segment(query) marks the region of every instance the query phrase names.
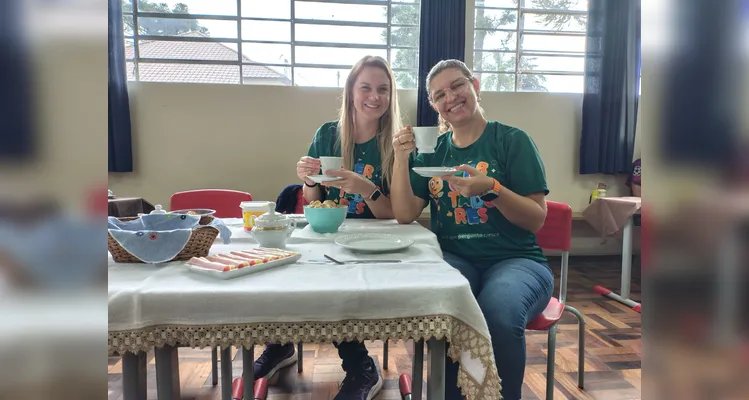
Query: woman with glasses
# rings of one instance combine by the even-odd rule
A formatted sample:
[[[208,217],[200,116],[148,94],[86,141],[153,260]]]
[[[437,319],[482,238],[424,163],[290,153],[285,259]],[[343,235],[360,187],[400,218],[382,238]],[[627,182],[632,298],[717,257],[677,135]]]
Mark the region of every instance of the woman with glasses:
[[[427,203],[431,203],[431,227],[438,237],[446,261],[465,276],[485,316],[491,336],[499,375],[502,380],[502,396],[509,400],[520,399],[526,358],[525,325],[543,311],[551,297],[554,284],[553,275],[534,235],[544,224],[546,213],[545,197],[548,193],[544,167],[534,142],[525,131],[494,121],[487,121],[479,104],[479,84],[465,64],[457,60],[443,60],[433,67],[426,80],[431,104],[439,114],[441,134],[434,152],[410,157],[415,147],[414,136],[409,126],[393,135],[395,159],[391,190],[391,198],[394,214],[400,223],[411,223],[420,215]],[[441,177],[424,178],[410,171],[413,166],[438,167],[455,167],[456,173]],[[446,391],[449,399],[461,398],[457,385],[457,364],[448,360]]]

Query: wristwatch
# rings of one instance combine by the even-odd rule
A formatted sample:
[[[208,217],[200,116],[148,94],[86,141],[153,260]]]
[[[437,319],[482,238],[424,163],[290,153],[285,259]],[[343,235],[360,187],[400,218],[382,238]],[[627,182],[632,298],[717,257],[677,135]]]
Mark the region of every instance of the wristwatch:
[[[479,196],[480,199],[485,202],[490,202],[498,198],[501,187],[500,183],[496,179],[492,179],[493,181],[493,186],[488,190]]]
[[[375,190],[369,197],[370,200],[375,201],[382,195],[382,193],[379,188],[376,188]]]

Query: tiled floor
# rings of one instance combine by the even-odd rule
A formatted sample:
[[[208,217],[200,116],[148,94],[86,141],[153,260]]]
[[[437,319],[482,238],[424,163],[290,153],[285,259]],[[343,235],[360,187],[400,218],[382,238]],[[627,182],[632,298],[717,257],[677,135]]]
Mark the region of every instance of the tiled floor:
[[[592,288],[596,285],[603,285],[612,289],[619,289],[620,258],[616,257],[570,257],[568,303],[586,316],[586,386],[584,392],[577,389],[577,324],[574,315],[565,315],[558,330],[557,341],[555,387],[555,399],[579,399],[624,400],[641,399],[641,316],[627,307],[593,293]],[[304,349],[304,372],[298,375],[295,367],[286,369],[275,378],[270,390],[268,400],[332,400],[343,377],[336,349],[329,345],[305,344]],[[180,348],[180,377],[183,399],[206,400],[220,400],[220,388],[211,386],[210,351]],[[527,363],[523,399],[544,399],[546,376],[546,332],[527,332]],[[384,387],[377,400],[399,400],[398,379],[400,373],[411,371],[412,342],[398,342],[389,345],[389,370],[383,371]],[[114,357],[109,359],[109,400],[121,400],[121,361]],[[148,380],[148,399],[156,399],[153,355],[149,353]],[[634,262],[632,297],[639,300],[640,290],[639,259]],[[381,366],[382,360],[382,342],[366,342],[370,353]],[[241,355],[233,351],[234,377],[241,374]],[[551,259],[550,263],[558,276],[558,259]],[[259,355],[263,348],[257,346],[255,354]]]

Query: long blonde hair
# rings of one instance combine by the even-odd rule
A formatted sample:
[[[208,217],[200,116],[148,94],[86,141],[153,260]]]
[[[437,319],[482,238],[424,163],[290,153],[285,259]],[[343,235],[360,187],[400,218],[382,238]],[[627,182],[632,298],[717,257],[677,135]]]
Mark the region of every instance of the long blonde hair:
[[[476,79],[473,75],[468,67],[462,61],[455,59],[449,59],[447,60],[442,60],[432,67],[426,78],[426,86],[427,94],[431,96],[429,92],[430,88],[430,84],[434,77],[445,70],[453,68],[460,70],[471,82],[473,84]],[[442,134],[452,130],[452,126],[438,114],[438,119],[439,133]],[[483,115],[484,111],[480,104],[477,104],[479,112]]]
[[[401,121],[396,84],[392,70],[386,60],[378,56],[365,56],[353,66],[346,80],[343,93],[338,124],[338,141],[343,159],[343,165],[345,169],[352,170],[354,155],[354,132],[355,128],[354,119],[355,111],[353,101],[353,95],[354,85],[359,74],[365,67],[375,67],[384,70],[390,82],[390,101],[388,109],[380,118],[377,133],[377,144],[381,157],[382,179],[384,185],[389,185],[392,177],[394,158],[394,152],[392,142],[394,133],[401,129]]]

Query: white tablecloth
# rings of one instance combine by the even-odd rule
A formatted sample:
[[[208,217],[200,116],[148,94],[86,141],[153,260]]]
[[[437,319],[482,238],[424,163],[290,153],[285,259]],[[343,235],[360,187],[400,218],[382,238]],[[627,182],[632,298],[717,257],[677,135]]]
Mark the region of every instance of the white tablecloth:
[[[446,338],[452,343],[451,354],[464,360],[472,379],[468,382],[464,373],[461,378],[474,392],[472,398],[499,398],[494,392],[500,382],[485,378],[486,367],[496,377],[488,330],[483,316],[465,278],[444,261],[435,234],[415,223],[405,226],[389,220],[347,220],[337,234],[316,234],[307,226],[294,232],[286,249],[302,253],[302,259],[297,263],[229,280],[218,280],[189,271],[181,261],[162,265],[126,264],[109,263],[109,352],[134,351],[166,343],[196,346],[249,344],[257,342],[286,341],[326,342],[345,339],[406,339],[413,336]],[[353,232],[380,232],[398,234],[415,240],[410,248],[394,253],[372,255],[352,253],[334,243],[335,235]],[[233,232],[231,245],[216,242],[210,253],[247,249],[257,246],[250,234],[243,231],[240,220],[226,219]],[[358,258],[403,259],[401,263],[377,264],[323,264],[315,261],[324,259],[324,254],[343,260]]]

